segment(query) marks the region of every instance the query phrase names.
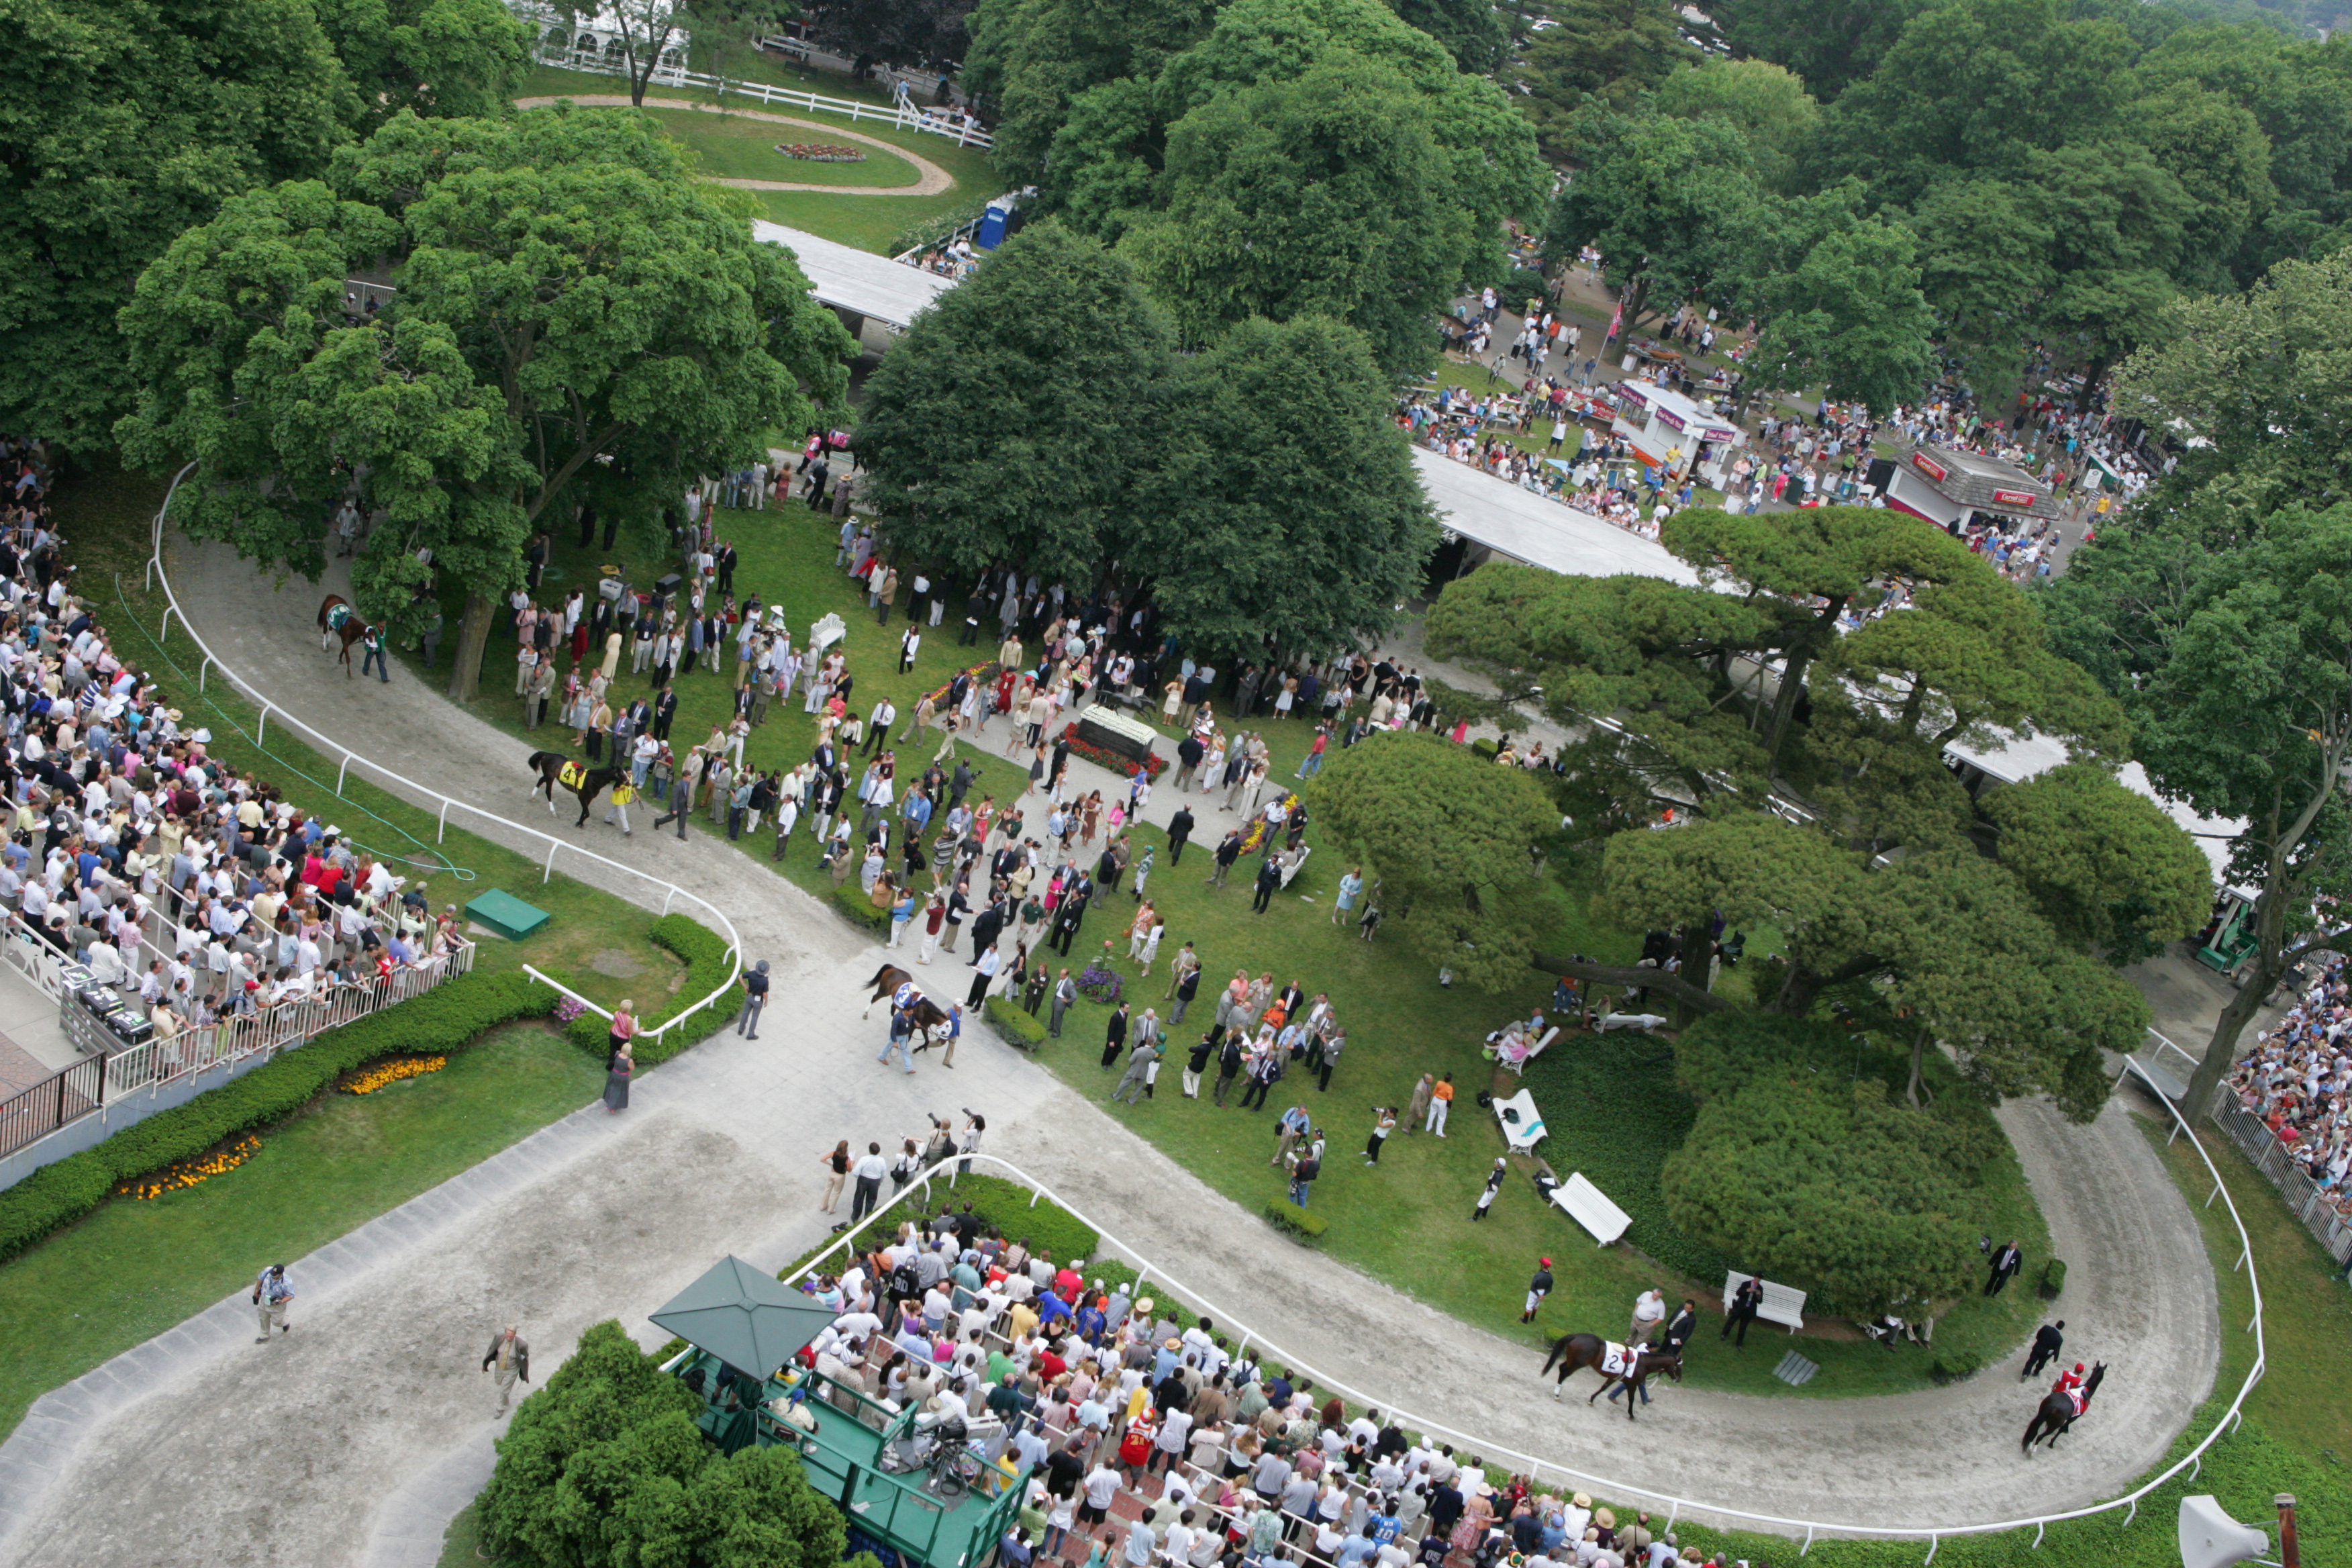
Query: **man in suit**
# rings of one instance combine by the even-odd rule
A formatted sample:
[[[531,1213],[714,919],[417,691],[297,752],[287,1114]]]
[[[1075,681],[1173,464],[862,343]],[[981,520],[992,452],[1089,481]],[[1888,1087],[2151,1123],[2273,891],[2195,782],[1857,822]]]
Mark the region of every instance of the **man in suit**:
[[[678,701],[677,694],[672,687],[666,683],[655,706],[652,734],[656,741],[665,742],[668,741]]]
[[[2011,1240],[1992,1254],[1990,1263],[1990,1277],[1984,1292],[1986,1296],[1996,1296],[2004,1289],[2010,1279],[2021,1270],[2022,1263],[2021,1250],[2016,1240]]]
[[[1048,1033],[1050,1037],[1059,1038],[1064,1017],[1067,1009],[1076,999],[1076,987],[1068,969],[1065,967],[1061,971],[1053,991]]]
[[[1762,1298],[1761,1281],[1754,1277],[1743,1280],[1735,1291],[1719,1339],[1734,1338],[1735,1348],[1744,1348],[1745,1334],[1749,1325],[1757,1320]]]
[[[495,1369],[495,1380],[499,1394],[498,1409],[503,1412],[509,1405],[517,1380],[528,1382],[529,1344],[520,1338],[516,1325],[509,1324],[500,1332],[494,1334],[482,1363],[482,1371],[488,1374]]]
[[[2063,1320],[2042,1325],[2036,1333],[2020,1380],[2035,1376],[2061,1353],[2063,1347],[2063,1331],[2065,1323]]]
[[[1116,1065],[1128,1039],[1129,1008],[1125,1002],[1121,1002],[1108,1020],[1102,1065],[1107,1069]]]
[[[1171,848],[1171,866],[1180,863],[1181,853],[1195,826],[1195,820],[1187,805],[1180,804],[1179,809],[1171,819],[1168,827],[1168,837]]]

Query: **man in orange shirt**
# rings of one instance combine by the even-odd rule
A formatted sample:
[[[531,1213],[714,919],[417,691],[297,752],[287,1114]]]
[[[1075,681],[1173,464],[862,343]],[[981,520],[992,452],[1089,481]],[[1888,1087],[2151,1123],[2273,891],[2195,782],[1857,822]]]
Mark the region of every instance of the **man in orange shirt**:
[[[1431,1098],[1425,1130],[1441,1138],[1445,1137],[1444,1127],[1454,1092],[1450,1073],[1441,1077],[1431,1090]]]

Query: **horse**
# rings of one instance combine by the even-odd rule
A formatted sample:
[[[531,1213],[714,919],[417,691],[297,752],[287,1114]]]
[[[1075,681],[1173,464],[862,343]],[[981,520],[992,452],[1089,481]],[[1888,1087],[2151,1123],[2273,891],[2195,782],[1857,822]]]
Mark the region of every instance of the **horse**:
[[[1597,1335],[1579,1333],[1567,1335],[1556,1342],[1538,1378],[1551,1371],[1556,1362],[1559,1366],[1553,1398],[1560,1398],[1567,1376],[1587,1366],[1601,1375],[1602,1383],[1587,1400],[1590,1405],[1613,1385],[1621,1384],[1626,1389],[1628,1420],[1633,1419],[1643,1383],[1652,1373],[1663,1373],[1679,1383],[1683,1377],[1680,1353],[1643,1349],[1633,1356],[1630,1373],[1609,1373],[1602,1370],[1606,1342]]]
[[[354,607],[340,595],[329,594],[319,609],[316,624],[322,633],[321,651],[332,651],[336,637],[341,637],[341,659],[348,679],[352,675],[349,650],[369,634],[371,626],[358,616]]]
[[[2021,1445],[2021,1452],[2030,1457],[2037,1441],[2045,1439],[2053,1448],[2056,1439],[2069,1430],[2080,1415],[2085,1413],[2103,1379],[2104,1362],[2095,1363],[2079,1393],[2082,1403],[2081,1409],[2077,1409],[2073,1396],[2054,1390],[2044,1396],[2024,1433]]]
[[[935,1027],[945,1028],[950,1021],[946,1011],[922,994],[919,987],[913,994],[911,1007],[912,1020],[923,1037],[915,1050],[928,1049],[930,1044],[930,1031]],[[901,985],[918,985],[915,978],[908,972],[894,965],[884,964],[870,983],[872,993],[861,1016],[862,1019],[870,1016],[872,1005],[893,994]]]
[[[537,780],[527,793],[546,795],[551,816],[557,811],[552,795],[559,784],[573,793],[581,800],[581,811],[575,827],[584,825],[596,795],[629,772],[626,768],[616,766],[588,768],[557,752],[541,751],[532,752],[526,763]],[[572,776],[565,777],[568,767]]]

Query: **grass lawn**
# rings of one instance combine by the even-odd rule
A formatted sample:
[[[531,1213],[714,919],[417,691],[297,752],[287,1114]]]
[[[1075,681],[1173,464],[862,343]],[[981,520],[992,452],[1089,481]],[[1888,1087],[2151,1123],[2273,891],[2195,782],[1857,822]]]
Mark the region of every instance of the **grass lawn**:
[[[947,171],[956,182],[949,191],[931,195],[840,195],[821,192],[749,192],[758,211],[770,220],[877,253],[890,254],[893,241],[915,225],[961,209],[1000,192],[983,149],[961,147],[950,138],[898,128],[885,121],[732,98],[724,100],[732,108],[782,114],[858,132],[919,154]],[[806,163],[769,152],[774,142],[800,139],[800,134],[770,122],[648,109],[667,130],[686,130],[681,139],[696,150],[705,172],[718,177],[744,177],[861,184],[914,184],[915,175],[897,178],[878,155],[858,164]],[[625,94],[622,79],[543,68],[533,70],[518,97]],[[810,83],[782,82],[824,94],[856,97],[825,84],[846,81],[817,71]],[[708,95],[656,88],[647,101],[710,101]]]
[[[774,150],[777,143],[815,141],[817,135],[767,121],[694,110],[647,109],[645,112],[672,136],[695,149],[702,172],[714,177],[763,179],[845,185],[912,186],[921,176],[914,164],[883,151],[859,146],[868,155],[864,162],[837,163],[793,159]]]
[[[1468,1321],[1538,1343],[1543,1332],[1619,1328],[1639,1289],[1675,1277],[1625,1249],[1599,1250],[1556,1209],[1539,1209],[1523,1161],[1486,1223],[1467,1223],[1486,1167],[1504,1149],[1496,1120],[1474,1102],[1493,1075],[1478,1050],[1486,1032],[1544,1002],[1552,982],[1533,971],[1507,996],[1444,988],[1391,923],[1372,944],[1329,922],[1332,891],[1346,867],[1333,848],[1319,849],[1265,915],[1253,915],[1245,863],[1223,890],[1207,889],[1208,818],[1181,867],[1173,867],[1160,829],[1138,829],[1137,844],[1157,846],[1150,892],[1169,925],[1157,973],[1132,984],[1130,1005],[1166,1011],[1166,962],[1185,940],[1196,942],[1211,985],[1242,967],[1332,995],[1349,1028],[1348,1053],[1326,1094],[1302,1075],[1286,1081],[1268,1110],[1255,1113],[1181,1100],[1178,1058],[1162,1069],[1166,1097],[1109,1112],[1253,1211],[1284,1192],[1268,1161],[1276,1115],[1293,1100],[1308,1104],[1327,1130],[1331,1157],[1311,1201],[1332,1226],[1325,1243],[1336,1256]],[[834,566],[837,526],[795,504],[761,512],[722,512],[718,532],[741,553],[735,588],[782,605],[796,637],[828,609],[843,614],[859,710],[886,691],[905,715],[919,695],[993,654],[993,642],[961,648],[947,626],[927,628],[915,671],[895,674],[902,616],[880,626]],[[1926,1384],[1927,1354],[1808,1339],[1805,1351],[1825,1367],[1802,1393],[1830,1398]],[[1592,925],[1580,866],[1528,911],[1542,951],[1577,951],[1631,962],[1639,936]],[[1358,1158],[1378,1103],[1404,1104],[1422,1071],[1453,1072],[1460,1094],[1447,1140],[1397,1134],[1375,1172]],[[1044,1063],[1082,1090],[1107,1097],[1117,1077],[1097,1066],[1108,1008],[1081,1001]],[[1531,1079],[1547,1114],[1567,1117],[1543,1152],[1562,1174],[1602,1160],[1615,1134],[1604,1122],[1577,1121],[1582,1089],[1547,1088]],[[554,602],[616,554],[640,583],[668,570],[667,547],[624,538],[617,552],[579,550],[575,535],[558,541],[544,602]],[[682,698],[671,743],[681,754],[730,711],[731,679],[698,670],[676,681]],[[1692,1374],[1699,1385],[1787,1394],[1768,1373],[1780,1351],[1770,1330],[1741,1357],[1700,1355]],[[814,725],[795,700],[772,710],[746,752],[760,766],[796,766],[813,746]],[[524,743],[509,637],[493,634],[475,712]],[[1999,1354],[2017,1339],[2029,1298],[2014,1291],[1978,1323],[1966,1304],[1952,1325],[1958,1346]],[[973,791],[1007,801],[1026,788],[1026,774],[1003,756],[1009,731],[998,721],[967,754],[980,775]],[[1116,938],[1116,968],[1133,978],[1123,929],[1134,900],[1124,892],[1092,913],[1069,961],[1074,972]],[[1521,1330],[1516,1319],[1527,1276],[1539,1255],[1553,1256],[1559,1287],[1537,1327]],[[1305,721],[1255,721],[1269,736],[1276,779],[1291,779],[1313,733]],[[2042,1230],[2011,1163],[2002,1165],[2000,1207],[2033,1252]],[[824,896],[832,890],[804,829],[782,868],[789,879]],[[937,742],[902,748],[900,778],[918,773]],[[1685,1283],[1712,1318],[1720,1274]],[[565,750],[571,732],[549,722],[529,738],[538,745]],[[940,989],[961,992],[963,973],[941,960]],[[1173,1037],[1187,1048],[1207,1026],[1190,1017]],[[623,662],[619,689],[630,697],[647,687]],[[1752,932],[1750,952],[1770,952],[1776,933]],[[773,846],[769,834],[741,847],[765,859]],[[592,823],[585,842],[614,830]]]
[[[19,1348],[0,1364],[0,1433],[13,1428],[33,1399],[194,1314],[251,1279],[262,1263],[301,1256],[437,1184],[593,1100],[602,1090],[602,1065],[535,1021],[502,1028],[450,1058],[444,1070],[402,1081],[366,1096],[330,1093],[311,1110],[261,1134],[262,1149],[243,1165],[190,1188],[149,1200],[112,1199],[73,1226],[0,1266],[0,1336]]]

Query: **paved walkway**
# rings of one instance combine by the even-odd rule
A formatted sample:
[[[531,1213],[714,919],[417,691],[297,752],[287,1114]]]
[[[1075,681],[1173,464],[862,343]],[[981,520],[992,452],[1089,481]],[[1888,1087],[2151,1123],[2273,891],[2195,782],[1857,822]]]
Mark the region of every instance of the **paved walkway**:
[[[852,195],[924,196],[940,194],[953,187],[955,180],[947,170],[919,154],[881,139],[832,124],[765,112],[673,99],[647,97],[644,107],[708,113],[819,131],[830,137],[870,145],[915,166],[920,175],[916,183],[890,186],[854,185],[739,178],[712,179],[711,184],[747,190],[820,192]],[[583,107],[631,107],[632,100],[626,95],[567,95],[517,100],[517,108],[529,109],[567,100]]]
[[[2217,1345],[2212,1278],[2190,1216],[2119,1104],[2085,1134],[2031,1104],[2002,1112],[2074,1280],[2066,1300],[2070,1344],[2101,1348],[2115,1365],[2095,1422],[2030,1466],[2015,1455],[2028,1401],[2006,1367],[1953,1389],[1852,1402],[1771,1400],[1669,1388],[1641,1422],[1538,1396],[1528,1349],[1475,1331],[1279,1237],[1002,1044],[972,1037],[953,1069],[907,1078],[873,1062],[880,1024],[857,1019],[857,987],[877,959],[870,940],[722,844],[603,834],[600,851],[677,879],[728,907],[752,954],[777,965],[777,997],[759,1043],[722,1035],[641,1079],[622,1119],[592,1106],[302,1260],[292,1334],[255,1345],[241,1293],[41,1400],[0,1451],[0,1561],[88,1568],[209,1559],[258,1564],[430,1564],[446,1521],[487,1476],[497,1426],[478,1363],[493,1328],[520,1321],[544,1375],[593,1321],[614,1316],[654,1343],[645,1315],[727,1250],[775,1268],[822,1237],[817,1156],[839,1136],[898,1138],[967,1104],[991,1117],[990,1148],[1052,1184],[1081,1211],[1318,1370],[1405,1408],[1581,1470],[1792,1517],[1921,1524],[2028,1514],[2108,1496],[2156,1461],[2203,1394]],[[388,685],[327,679],[311,625],[315,588],[269,592],[224,551],[181,549],[173,575],[184,606],[218,653],[276,701],[372,756],[500,758],[515,744],[406,676]],[[514,808],[522,792],[480,787],[501,769],[449,770],[485,806]],[[1747,1352],[1778,1353],[1769,1332]]]

